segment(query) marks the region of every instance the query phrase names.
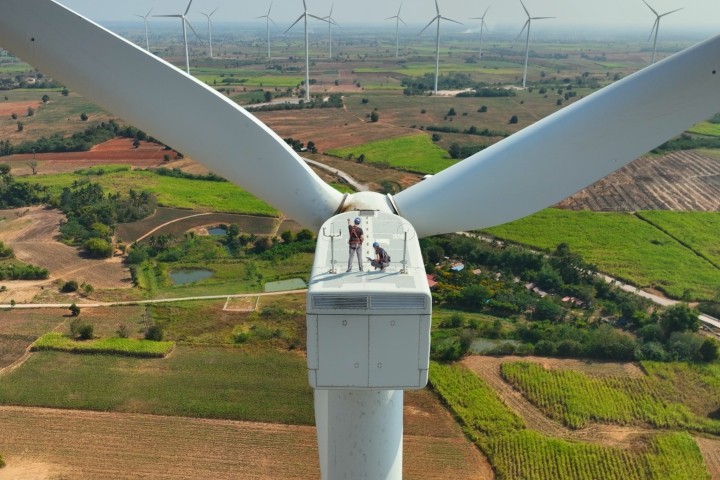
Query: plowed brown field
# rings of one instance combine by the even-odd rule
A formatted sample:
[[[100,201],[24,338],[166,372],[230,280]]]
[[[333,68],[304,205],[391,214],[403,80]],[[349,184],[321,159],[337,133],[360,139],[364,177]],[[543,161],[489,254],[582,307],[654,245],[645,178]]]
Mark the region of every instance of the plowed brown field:
[[[679,211],[720,211],[720,160],[706,156],[694,151],[678,151],[659,157],[641,157],[614,173],[563,201],[558,205],[562,208],[601,211],[672,210]]]
[[[701,437],[694,437],[695,440],[699,447],[706,465],[711,476],[711,480],[720,480],[720,440]]]
[[[0,407],[0,449],[8,466],[0,471],[0,480],[23,478],[42,479],[66,478],[103,479],[171,478],[176,479],[319,479],[315,430],[311,427],[173,417],[15,407]],[[405,435],[404,479],[491,479],[492,475],[478,451],[462,437],[442,438],[411,435]]]

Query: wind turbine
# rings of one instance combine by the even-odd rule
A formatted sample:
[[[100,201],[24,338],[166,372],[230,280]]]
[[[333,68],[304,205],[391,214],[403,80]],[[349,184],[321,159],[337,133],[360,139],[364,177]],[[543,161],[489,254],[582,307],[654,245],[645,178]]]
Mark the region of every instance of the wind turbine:
[[[183,36],[185,51],[185,55],[186,71],[188,75],[190,74],[189,55],[187,36],[186,29],[186,24],[191,29],[198,39],[201,39],[195,30],[189,22],[186,17],[190,9],[193,0],[190,0],[186,9],[184,13],[180,14],[168,15],[154,15],[154,17],[159,17],[180,18],[182,23]]]
[[[518,38],[522,35],[523,31],[527,28],[526,43],[526,49],[524,66],[523,81],[522,85],[523,89],[526,87],[527,69],[528,65],[529,51],[529,39],[531,23],[532,20],[549,19],[556,17],[531,17],[529,13],[522,0],[520,2],[527,16],[527,20],[518,36]]]
[[[269,23],[271,22],[276,26],[277,26],[274,21],[270,18],[270,14],[272,7],[272,1],[266,15],[255,17],[256,19],[265,18],[266,20],[267,47],[268,51],[268,59],[272,58],[271,57],[270,32],[269,34]]]
[[[315,408],[322,479],[359,477],[398,480],[402,474],[402,390],[421,387],[427,375],[429,344],[428,294],[418,239],[436,234],[489,227],[522,217],[555,203],[603,177],[720,109],[720,36],[707,40],[605,87],[430,178],[391,196],[366,191],[344,196],[321,180],[281,138],[256,118],[208,86],[122,38],[51,0],[2,0],[0,20],[0,46],[106,109],[258,196],[303,225],[319,232],[308,300],[308,374],[315,386]],[[332,254],[348,254],[344,242],[337,238],[338,226],[359,215],[374,239],[386,242],[395,262],[386,272],[332,273]],[[414,380],[403,374],[415,370]]]
[[[401,22],[405,25],[406,25],[404,21],[402,20],[400,16],[400,12],[402,7],[402,2],[401,2],[398,10],[397,15],[386,18],[386,20],[395,19],[396,21],[396,58],[400,57],[399,56],[399,23]]]
[[[438,89],[439,63],[440,35],[440,24],[441,20],[444,20],[456,23],[462,25],[462,23],[455,20],[450,19],[441,15],[437,0],[435,0],[436,12],[436,16],[422,29],[418,35],[421,35],[433,22],[437,22],[436,35],[436,62],[435,77],[434,88],[433,93],[437,95]]]
[[[656,10],[651,7],[645,0],[643,1],[653,13],[656,17],[655,21],[651,30],[648,40],[652,37],[654,31],[654,37],[651,64],[655,64],[656,46],[660,21],[662,17],[663,17],[683,9],[679,8],[662,14],[658,14]]]
[[[296,24],[301,20],[304,20],[305,53],[305,102],[310,102],[309,64],[309,46],[308,37],[307,18],[311,17],[321,21],[328,21],[322,18],[307,12],[306,0],[303,0],[304,11],[298,18],[284,33],[286,33]]]
[[[219,7],[217,7],[209,14],[205,14],[207,13],[199,12],[203,15],[207,17],[208,27],[209,40],[210,56],[211,60],[213,57],[212,36],[212,23],[211,19],[212,15],[216,12]]]
[[[148,24],[147,19],[152,11],[152,7],[145,16],[134,14],[134,16],[138,17],[143,19],[144,23],[145,32],[146,46],[146,50],[150,52],[149,45],[148,28]]]
[[[479,51],[479,57],[482,58],[482,44],[484,29],[484,27],[487,27],[485,20],[486,15],[489,9],[489,5],[481,17],[474,17],[470,19],[477,19],[481,20],[480,44]]]
[[[334,0],[331,5],[331,8],[329,14],[325,17],[323,17],[324,20],[328,22],[329,36],[329,57],[331,60],[332,56],[332,25],[338,25],[332,17],[332,13],[334,8]]]

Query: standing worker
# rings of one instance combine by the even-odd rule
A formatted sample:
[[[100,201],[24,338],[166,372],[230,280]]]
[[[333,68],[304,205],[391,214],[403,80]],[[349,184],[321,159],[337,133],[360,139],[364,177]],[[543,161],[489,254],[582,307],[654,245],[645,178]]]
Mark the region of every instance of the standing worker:
[[[362,246],[364,239],[364,233],[360,225],[361,221],[361,217],[356,217],[353,224],[350,223],[350,219],[348,217],[349,241],[348,240],[349,248],[349,253],[348,266],[346,272],[351,272],[352,268],[353,255],[356,255],[358,260],[359,270],[363,272],[363,267],[361,254]]]

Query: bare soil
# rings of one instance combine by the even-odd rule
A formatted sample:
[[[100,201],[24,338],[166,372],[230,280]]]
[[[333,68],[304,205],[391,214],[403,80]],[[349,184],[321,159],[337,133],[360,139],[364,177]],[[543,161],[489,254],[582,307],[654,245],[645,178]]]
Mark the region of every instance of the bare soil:
[[[95,146],[90,151],[82,152],[20,154],[4,157],[3,161],[12,165],[12,175],[29,175],[33,173],[27,162],[33,160],[37,161],[37,174],[48,174],[70,172],[80,169],[98,165],[113,164],[125,164],[140,168],[167,166],[163,159],[167,153],[173,160],[176,152],[164,150],[164,146],[154,143],[142,142],[138,148],[133,148],[133,139],[123,138],[116,138]]]
[[[711,439],[709,438],[696,436],[694,438],[699,447],[704,460],[711,477],[711,480],[720,480],[720,439]]]
[[[131,286],[131,278],[128,270],[122,263],[118,256],[104,260],[96,260],[83,258],[77,249],[58,242],[60,222],[65,218],[60,211],[38,207],[25,208],[0,211],[0,240],[12,247],[18,260],[45,268],[51,273],[49,279],[29,281],[6,281],[2,284],[7,287],[7,291],[0,293],[0,302],[8,302],[12,299],[19,303],[30,301],[43,289],[49,287],[57,280],[75,280],[79,283],[86,282],[91,284],[96,288],[121,288]]]
[[[695,151],[680,151],[661,156],[639,158],[623,168],[559,203],[558,207],[576,210],[611,211],[664,210],[685,211],[720,211],[720,160],[702,154]]]
[[[622,448],[643,448],[647,446],[647,438],[656,431],[648,428],[595,424],[583,429],[571,430],[554,420],[549,418],[518,391],[504,381],[500,373],[500,365],[505,362],[522,361],[536,362],[554,368],[564,368],[580,370],[590,374],[611,375],[628,372],[632,375],[643,374],[636,366],[626,370],[625,364],[606,362],[583,362],[575,360],[565,360],[536,357],[503,357],[471,356],[464,359],[461,363],[476,374],[495,390],[504,403],[524,421],[528,428],[549,436],[566,440],[589,442]],[[597,373],[591,373],[593,363],[598,365]]]
[[[183,478],[242,479],[318,479],[319,474],[315,431],[314,427],[142,415],[16,407],[0,407],[0,431],[13,433],[0,436],[0,449],[8,466],[0,471],[0,480],[21,478],[44,479],[76,478],[91,479]],[[411,435],[405,435],[404,479],[491,479],[480,462],[481,456],[465,438],[440,438]]]

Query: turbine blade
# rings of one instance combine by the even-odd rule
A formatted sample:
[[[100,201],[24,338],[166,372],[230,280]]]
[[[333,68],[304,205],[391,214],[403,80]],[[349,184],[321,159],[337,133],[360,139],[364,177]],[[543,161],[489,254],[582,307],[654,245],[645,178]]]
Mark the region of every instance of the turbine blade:
[[[645,0],[642,0],[651,11],[657,16],[658,16],[658,14],[655,9],[648,4]]]
[[[277,22],[274,22],[269,16],[267,17],[270,22],[277,28],[279,26],[275,23]]]
[[[309,14],[305,14],[310,17],[327,23],[331,23],[330,21],[325,18],[324,18],[311,14],[307,13]]]
[[[397,15],[399,18],[400,14],[402,8],[403,2],[401,1],[397,14]]]
[[[267,15],[263,16],[254,17],[254,19],[268,18],[267,17]]]
[[[152,8],[151,8],[145,16],[146,19],[149,15],[150,17],[150,14],[152,11],[154,7]]]
[[[398,17],[399,22],[403,23],[403,25],[407,26],[407,24],[401,19],[403,18]]]
[[[304,0],[303,0],[304,12],[308,12],[307,11],[306,1]]]
[[[269,17],[272,7],[273,3],[271,1],[271,3],[268,10],[267,14]]]
[[[385,20],[388,20],[397,18],[397,16],[393,16],[385,18]]]
[[[659,17],[657,17],[654,23],[648,38],[648,40],[649,42],[651,38],[652,39],[653,34],[659,26]]]
[[[187,25],[193,32],[198,40],[202,43],[203,41],[199,35],[187,19],[188,18],[183,17],[183,19]]]
[[[3,0],[0,21],[0,45],[100,106],[210,168],[213,172],[234,182],[278,208],[290,217],[309,228],[317,229],[338,209],[343,196],[321,180],[281,138],[252,115],[208,86],[140,48],[51,0]],[[28,42],[28,31],[35,32],[37,42]]]
[[[305,14],[306,13],[302,13],[298,18],[284,33],[286,33],[302,19],[304,18]]]
[[[153,15],[153,17],[158,17],[175,18],[182,18],[182,15],[176,14],[174,15]]]
[[[187,15],[191,7],[192,1],[194,0],[190,0],[186,9],[184,13],[184,15]]]
[[[549,19],[553,19],[557,17],[533,17],[530,19],[534,20]]]
[[[480,18],[484,19],[486,15],[489,10],[490,6],[488,6],[483,14],[484,15]]]
[[[683,9],[683,7],[670,11],[665,13],[659,16],[662,17],[666,16],[673,13],[674,13]]]
[[[440,11],[439,7],[438,2],[439,1],[435,0],[436,11],[438,16],[440,16]]]
[[[211,12],[209,16],[211,16],[218,10],[219,6],[217,7]]]
[[[720,109],[720,77],[714,69],[720,62],[720,35],[633,74],[563,109],[432,177],[395,195],[394,200],[398,213],[412,223],[420,236],[486,227],[511,221],[551,205],[600,179],[701,120],[710,117]]]
[[[442,17],[442,16],[439,18],[448,21],[453,22],[457,24],[463,25],[464,24],[460,22],[446,17]]]
[[[527,9],[522,1],[523,0],[520,0],[520,2],[528,18],[530,18],[530,15]]]
[[[440,17],[439,16],[434,18],[416,35],[421,35],[431,24],[437,20],[438,22]]]
[[[331,3],[331,7],[330,12],[328,16],[328,17],[332,17],[332,13],[334,8],[334,1]]]
[[[528,18],[523,27],[519,33],[515,40],[517,42],[525,30],[525,29],[529,24],[531,20]]]

